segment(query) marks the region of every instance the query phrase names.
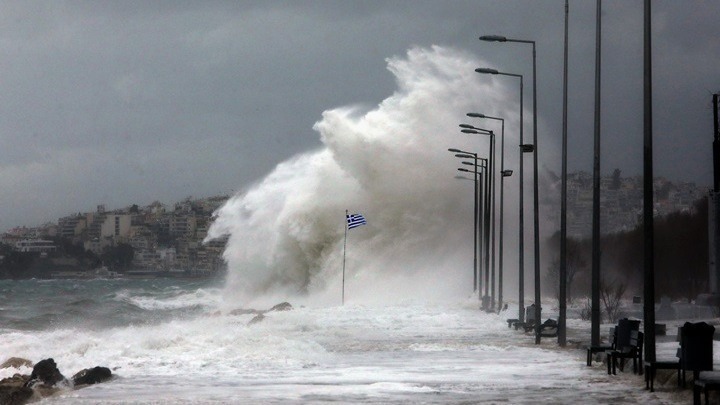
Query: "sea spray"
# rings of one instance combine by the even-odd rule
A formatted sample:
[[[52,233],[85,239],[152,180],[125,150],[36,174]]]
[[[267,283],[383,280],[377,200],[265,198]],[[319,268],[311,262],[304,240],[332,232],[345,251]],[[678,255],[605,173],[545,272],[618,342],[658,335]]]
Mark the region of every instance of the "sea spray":
[[[311,295],[318,302],[339,302],[342,263],[345,209],[364,214],[369,225],[348,232],[346,300],[357,302],[383,302],[410,299],[431,300],[446,297],[466,297],[472,290],[473,182],[454,179],[460,160],[446,150],[451,147],[487,154],[490,137],[458,133],[458,124],[466,121],[465,112],[475,111],[506,118],[506,145],[517,145],[518,97],[515,82],[479,77],[474,68],[489,65],[462,51],[434,46],[430,48],[411,48],[405,56],[387,59],[388,68],[396,78],[398,90],[375,108],[345,107],[325,111],[313,128],[319,132],[323,147],[282,162],[262,181],[230,199],[216,214],[208,239],[230,235],[224,256],[229,268],[227,290],[230,301],[245,302],[259,296]],[[517,211],[513,196],[518,181],[511,177],[506,183],[506,210]],[[507,147],[505,167],[515,169],[517,165],[516,147]],[[505,248],[513,249],[515,242],[511,233],[506,233]],[[516,229],[517,222],[506,217],[506,227]]]

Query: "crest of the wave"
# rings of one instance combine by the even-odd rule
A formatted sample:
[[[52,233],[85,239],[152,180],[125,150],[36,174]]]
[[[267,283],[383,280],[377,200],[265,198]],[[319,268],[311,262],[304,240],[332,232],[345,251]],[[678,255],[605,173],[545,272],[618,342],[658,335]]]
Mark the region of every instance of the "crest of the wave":
[[[446,150],[451,147],[486,153],[489,140],[484,137],[459,133],[458,124],[466,120],[465,113],[474,110],[497,116],[517,115],[516,100],[506,100],[507,90],[505,81],[482,79],[473,70],[486,64],[466,52],[435,46],[431,48],[411,48],[404,57],[392,57],[387,60],[388,69],[396,78],[397,90],[375,108],[345,107],[326,110],[313,128],[319,132],[323,148],[293,157],[280,164],[256,185],[230,199],[218,212],[209,233],[209,239],[230,235],[224,256],[229,266],[228,294],[245,303],[254,297],[269,297],[267,303],[293,295],[308,297],[315,303],[340,303],[346,210],[364,215],[369,224],[348,231],[346,253],[346,301],[362,303],[453,298],[464,298],[472,285],[473,182],[454,179],[460,161]],[[515,129],[508,122],[505,131]]]

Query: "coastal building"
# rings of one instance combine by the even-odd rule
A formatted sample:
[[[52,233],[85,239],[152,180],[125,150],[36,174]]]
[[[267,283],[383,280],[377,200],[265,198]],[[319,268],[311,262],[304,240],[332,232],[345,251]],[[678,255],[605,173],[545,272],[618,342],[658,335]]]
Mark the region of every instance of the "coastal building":
[[[46,253],[55,252],[57,248],[52,241],[48,240],[36,239],[24,239],[16,242],[13,248],[14,251],[26,253]]]

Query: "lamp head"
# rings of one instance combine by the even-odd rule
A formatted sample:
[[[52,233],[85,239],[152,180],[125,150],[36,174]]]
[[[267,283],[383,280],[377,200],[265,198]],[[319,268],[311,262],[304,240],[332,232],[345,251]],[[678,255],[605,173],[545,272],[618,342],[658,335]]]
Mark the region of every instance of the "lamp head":
[[[478,73],[485,74],[498,74],[499,72],[499,71],[495,69],[485,68],[477,68],[474,70]]]
[[[496,42],[506,42],[507,38],[503,36],[495,35],[483,35],[485,36],[480,36],[479,39],[483,41]]]
[[[483,114],[477,113],[467,113],[466,116],[476,118],[485,118],[487,117]]]

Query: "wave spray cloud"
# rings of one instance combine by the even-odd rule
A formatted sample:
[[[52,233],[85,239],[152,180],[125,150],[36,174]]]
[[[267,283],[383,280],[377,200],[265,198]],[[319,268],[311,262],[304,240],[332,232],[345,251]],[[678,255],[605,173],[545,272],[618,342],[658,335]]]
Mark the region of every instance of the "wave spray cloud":
[[[323,144],[322,148],[299,155],[281,163],[261,181],[230,199],[216,214],[208,239],[229,235],[224,257],[228,265],[227,293],[238,302],[247,302],[258,297],[312,297],[316,302],[339,303],[346,210],[364,215],[368,225],[349,231],[347,243],[347,301],[357,303],[467,298],[472,292],[473,182],[455,178],[461,161],[446,150],[457,147],[487,156],[489,137],[459,133],[458,124],[467,121],[466,112],[475,111],[506,118],[506,145],[516,144],[518,106],[513,83],[480,77],[473,69],[487,64],[462,51],[435,46],[410,49],[404,57],[394,57],[387,60],[388,69],[396,78],[397,90],[373,109],[351,106],[327,110],[314,126]],[[512,194],[517,181],[506,181],[506,212],[513,209]],[[516,168],[516,148],[506,148],[506,168]],[[516,227],[511,217],[506,215],[506,227]],[[511,235],[506,238],[506,249],[512,249]]]

